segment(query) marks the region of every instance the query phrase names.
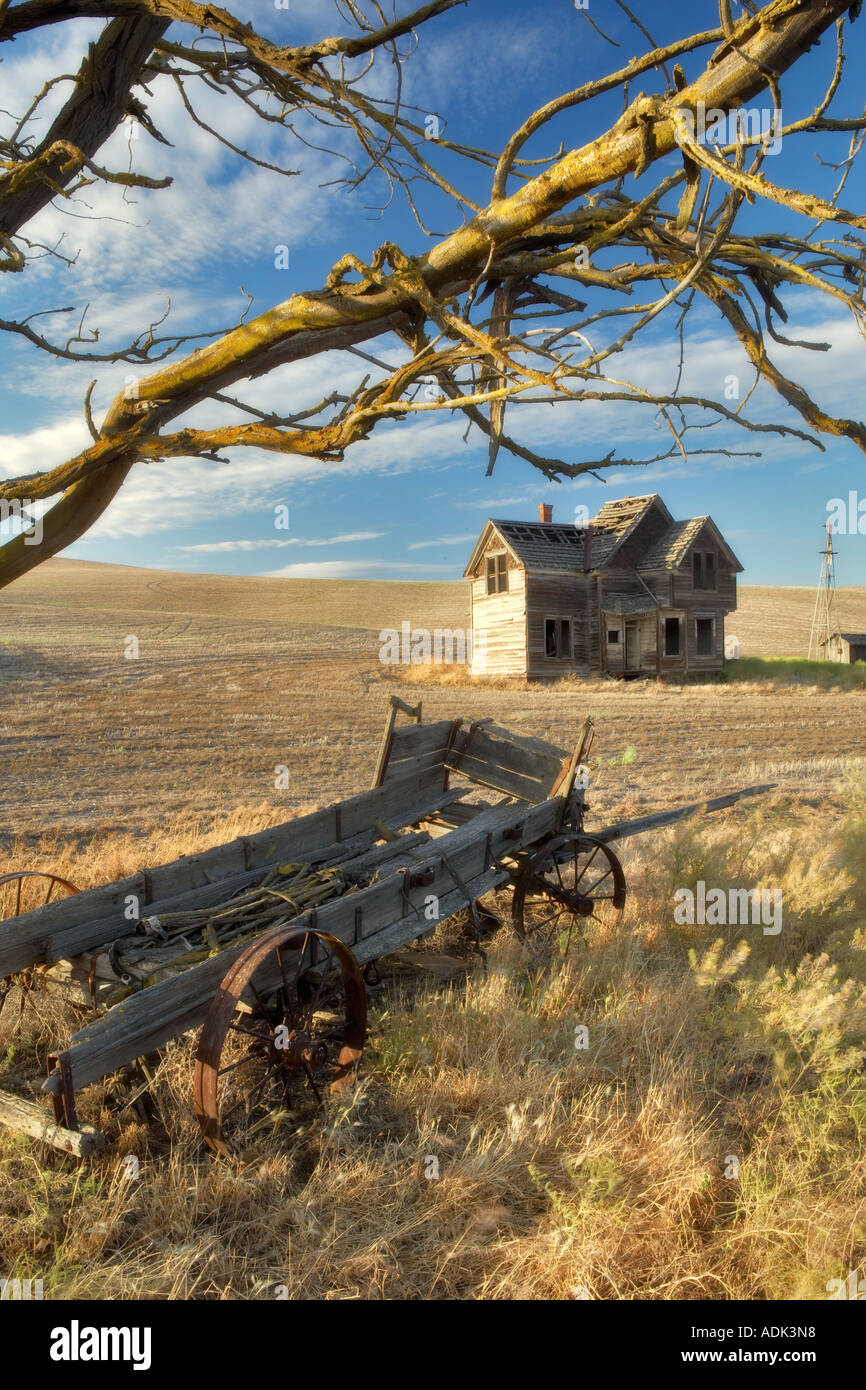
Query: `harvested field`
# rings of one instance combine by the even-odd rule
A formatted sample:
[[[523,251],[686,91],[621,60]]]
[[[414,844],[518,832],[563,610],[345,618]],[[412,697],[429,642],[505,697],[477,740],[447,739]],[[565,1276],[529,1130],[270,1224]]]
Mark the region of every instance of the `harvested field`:
[[[503,723],[566,745],[587,712],[598,722],[595,752],[600,761],[594,803],[601,815],[692,796],[725,784],[778,779],[785,788],[828,792],[847,761],[863,757],[863,701],[858,692],[824,692],[802,685],[782,692],[767,683],[658,687],[654,682],[576,681],[541,688],[514,681],[492,689],[463,680],[457,688],[401,680],[402,668],[379,663],[379,630],[408,621],[416,626],[456,628],[466,623],[464,586],[202,577],[54,560],[0,595],[4,624],[0,647],[0,714],[6,774],[0,800],[3,843],[116,832],[169,833],[178,815],[219,816],[245,805],[267,805],[281,815],[356,792],[369,783],[388,692],[424,702],[426,718],[493,715]],[[780,640],[774,631],[766,648],[757,640],[767,592],[745,589],[731,628],[740,635],[744,655],[773,655]],[[807,632],[811,613],[808,590],[776,590],[780,632]],[[866,628],[866,590],[846,595],[851,620]],[[275,768],[289,768],[289,789],[275,791]],[[131,636],[139,645],[136,660],[124,656]]]

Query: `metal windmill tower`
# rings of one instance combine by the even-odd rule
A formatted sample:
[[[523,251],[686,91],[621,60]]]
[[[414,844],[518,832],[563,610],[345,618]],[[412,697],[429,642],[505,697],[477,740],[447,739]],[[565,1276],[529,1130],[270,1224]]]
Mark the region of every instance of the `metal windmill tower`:
[[[808,659],[821,659],[821,644],[824,643],[824,656],[829,657],[829,638],[839,630],[838,622],[835,565],[835,554],[832,541],[831,523],[828,521],[826,528],[826,544],[821,554],[822,560],[810,635]]]

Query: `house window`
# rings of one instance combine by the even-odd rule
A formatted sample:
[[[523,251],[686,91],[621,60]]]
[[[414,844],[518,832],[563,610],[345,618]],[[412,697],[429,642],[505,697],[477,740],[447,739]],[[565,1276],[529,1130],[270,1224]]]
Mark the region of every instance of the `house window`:
[[[714,652],[714,619],[710,617],[696,618],[696,655],[701,656],[712,656]]]
[[[715,590],[717,586],[716,577],[716,556],[714,552],[704,552],[694,551],[693,556],[693,588],[701,590]]]
[[[494,594],[508,590],[508,586],[505,551],[497,554],[487,556],[486,567],[487,594]]]
[[[607,635],[607,639],[610,644],[618,644],[620,641],[620,629],[609,629]]]
[[[680,620],[676,617],[669,617],[665,619],[664,640],[664,654],[668,657],[677,657],[681,655],[680,638]]]
[[[549,618],[545,620],[545,658],[560,659],[570,659],[572,655],[572,625],[570,619]]]

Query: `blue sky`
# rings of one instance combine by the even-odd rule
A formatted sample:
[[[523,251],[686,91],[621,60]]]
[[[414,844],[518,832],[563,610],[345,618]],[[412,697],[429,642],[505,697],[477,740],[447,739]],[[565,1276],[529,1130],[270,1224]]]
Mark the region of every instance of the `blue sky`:
[[[745,565],[744,583],[814,584],[828,500],[855,491],[866,500],[863,454],[851,442],[824,438],[824,452],[805,442],[726,427],[692,436],[698,445],[761,452],[761,457],[680,459],[557,485],[503,451],[491,479],[485,478],[487,443],[475,432],[464,442],[466,420],[439,412],[379,428],[338,466],[247,450],[233,451],[229,465],[182,459],[138,467],[105,518],[66,554],[76,558],[199,572],[365,578],[457,579],[486,517],[534,518],[538,502],[553,502],[555,519],[569,520],[579,504],[594,511],[611,497],[658,490],[675,516],[712,514]],[[175,149],[119,132],[99,156],[106,166],[127,167],[175,178],[167,192],[88,190],[88,208],[46,210],[35,232],[79,256],[74,270],[46,258],[21,275],[0,278],[0,315],[9,318],[74,304],[76,311],[41,321],[58,339],[70,335],[88,303],[86,323],[100,329],[100,344],[118,342],[171,306],[171,323],[186,333],[233,326],[252,294],[254,314],[298,291],[319,287],[337,258],[349,248],[364,260],[387,238],[415,255],[430,246],[399,199],[381,216],[368,206],[380,190],[365,184],[356,194],[323,185],[340,171],[335,160],[204,96],[198,109],[259,155],[303,171],[286,180],[241,162],[185,120],[174,91],[155,83],[148,107]],[[448,137],[494,149],[542,102],[626,62],[646,44],[610,0],[591,0],[591,15],[619,47],[600,37],[569,0],[471,0],[467,6],[427,24],[405,69],[406,96],[445,120]],[[62,364],[9,337],[0,338],[0,476],[37,471],[72,455],[88,442],[81,405],[88,382],[97,375],[93,406],[98,419],[133,367]],[[599,459],[615,446],[617,456],[644,458],[668,448],[669,438],[649,409],[569,403],[555,408],[509,406],[506,429],[530,448],[574,462]],[[843,305],[808,293],[786,294],[788,337],[830,341],[829,353],[810,353],[773,346],[773,358],[829,411],[862,417],[866,361],[863,342]],[[4,60],[4,108],[20,110],[50,71],[74,71],[99,23],[79,20],[18,41]],[[346,353],[298,364],[234,392],[264,409],[296,409],[361,378],[368,367]],[[747,390],[753,375],[715,311],[701,307],[688,320],[685,389],[720,398],[726,376],[737,373]],[[791,136],[764,167],[770,179],[831,195],[838,175],[817,161],[844,158],[848,137],[832,135],[820,143]],[[303,42],[347,28],[324,0],[294,0],[286,11],[263,2],[233,7],[279,43]],[[616,359],[614,373],[664,390],[674,384],[677,350],[670,313]],[[600,133],[620,113],[621,95],[616,93],[561,117],[526,147],[532,157],[579,145]],[[832,33],[782,85],[784,121],[813,109],[832,72],[835,49]],[[718,23],[716,0],[635,7],[658,43]],[[848,73],[836,109],[839,115],[857,114],[866,39],[866,17],[847,32]],[[840,584],[866,584],[866,535],[838,537]],[[747,211],[737,230],[808,230],[808,223],[766,203]],[[750,401],[751,419],[803,424],[773,393],[761,386]],[[440,165],[480,202],[487,202],[490,172],[447,160]],[[459,224],[454,206],[437,194],[423,204],[430,228],[444,234]],[[864,176],[855,166],[841,201],[857,211],[863,207]],[[207,407],[189,423],[234,420],[224,408]],[[367,349],[396,363],[397,345],[382,339]],[[275,506],[289,505],[289,531],[274,529]],[[705,65],[705,50],[682,60],[689,77]],[[290,247],[289,269],[274,268],[277,245]],[[644,90],[663,91],[661,75],[646,74]]]

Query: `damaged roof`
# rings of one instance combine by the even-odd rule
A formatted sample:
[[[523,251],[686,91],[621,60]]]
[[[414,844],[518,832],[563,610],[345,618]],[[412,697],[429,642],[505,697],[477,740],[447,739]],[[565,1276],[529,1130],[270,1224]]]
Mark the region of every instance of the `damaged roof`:
[[[659,601],[645,588],[636,583],[629,586],[621,588],[614,592],[602,591],[600,606],[605,614],[630,615],[649,612],[660,607]]]
[[[493,528],[515,560],[525,569],[567,572],[590,570],[596,572],[616,564],[616,554],[653,508],[669,523],[662,535],[649,544],[645,553],[628,565],[632,570],[674,569],[682,562],[690,546],[704,526],[711,527],[716,542],[736,571],[743,568],[708,515],[675,522],[658,493],[637,497],[628,497],[605,503],[595,518],[584,527],[551,522],[492,519],[487,522],[464,572],[464,578],[472,575]]]

